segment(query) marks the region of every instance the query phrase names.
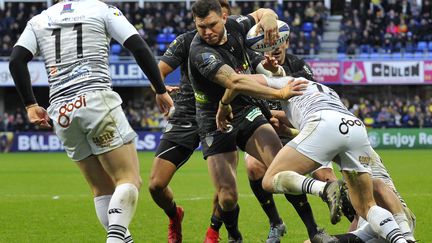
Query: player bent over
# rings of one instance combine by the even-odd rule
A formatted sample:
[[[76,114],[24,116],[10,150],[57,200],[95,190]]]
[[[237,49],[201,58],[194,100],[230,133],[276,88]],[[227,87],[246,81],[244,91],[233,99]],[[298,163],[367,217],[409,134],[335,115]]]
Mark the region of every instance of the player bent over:
[[[371,160],[375,159],[373,155],[373,150],[369,142],[365,128],[362,122],[346,109],[335,92],[326,86],[307,80],[307,86],[302,95],[297,96],[281,101],[287,118],[294,128],[301,132],[281,150],[271,164],[267,171],[263,181],[264,189],[276,193],[289,193],[293,194],[308,193],[327,199],[332,216],[340,210],[340,189],[336,182],[327,183],[308,178],[302,175],[310,172],[324,164],[329,164],[333,159],[340,165],[345,180],[349,189],[349,194],[352,203],[358,214],[368,221],[374,231],[391,243],[399,243],[408,242],[404,238],[398,225],[390,212],[376,205],[373,194],[370,165]],[[252,89],[250,84],[239,74],[231,88],[235,91],[244,92],[253,95],[263,95],[260,89]],[[262,76],[255,79],[262,84],[277,88],[281,88],[293,82],[306,79],[292,79],[276,80]],[[230,111],[220,106],[218,113],[218,123],[222,128],[226,127],[226,118]],[[322,138],[331,139],[323,144]]]
[[[118,9],[95,0],[59,2],[31,19],[13,49],[10,60],[10,70],[20,96],[25,105],[30,122],[45,127],[50,127],[49,120],[53,121],[54,130],[61,140],[69,158],[76,162],[91,188],[98,218],[107,231],[107,242],[132,242],[128,227],[135,213],[141,181],[138,157],[133,140],[137,136],[128,123],[121,107],[122,100],[119,95],[112,90],[108,59],[110,37],[112,37],[131,51],[140,67],[147,76],[157,92],[156,101],[160,110],[166,113],[172,105],[172,101],[163,84],[152,52],[133,27]],[[43,57],[48,74],[50,105],[47,111],[38,105],[33,93],[27,64],[38,52]]]

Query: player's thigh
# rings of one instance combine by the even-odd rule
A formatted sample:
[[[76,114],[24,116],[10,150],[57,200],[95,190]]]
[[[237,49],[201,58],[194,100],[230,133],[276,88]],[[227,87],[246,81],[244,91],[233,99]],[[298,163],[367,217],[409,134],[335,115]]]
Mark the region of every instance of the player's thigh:
[[[298,151],[292,147],[286,144],[279,152],[276,156],[271,164],[268,168],[266,173],[266,177],[269,176],[273,176],[278,173],[284,171],[293,171],[303,175],[308,173],[319,167],[320,165]]]
[[[247,153],[245,153],[245,161],[248,177],[251,180],[257,180],[263,178],[264,175],[267,169],[267,166],[262,162],[258,160],[252,156]]]
[[[268,167],[276,155],[282,147],[282,144],[280,140],[275,131],[270,124],[266,123],[256,128],[250,136],[246,136],[247,140],[245,148],[245,151],[260,161],[265,163]]]
[[[174,143],[168,140],[163,139],[159,145],[155,156],[151,170],[150,177],[150,189],[164,188],[168,185],[176,171],[179,168],[189,159],[193,152],[193,151],[179,144]]]
[[[138,157],[135,145],[131,142],[132,143],[125,144],[115,149],[105,153],[98,155],[98,159],[100,160],[102,165],[107,172],[113,179],[116,185],[124,183],[130,183],[134,184],[138,188],[140,188],[141,184],[140,170]]]
[[[114,192],[115,186],[113,181],[109,175],[106,172],[97,157],[93,156],[89,156],[89,157],[77,162],[77,164],[89,185],[95,197],[103,195],[110,195]]]

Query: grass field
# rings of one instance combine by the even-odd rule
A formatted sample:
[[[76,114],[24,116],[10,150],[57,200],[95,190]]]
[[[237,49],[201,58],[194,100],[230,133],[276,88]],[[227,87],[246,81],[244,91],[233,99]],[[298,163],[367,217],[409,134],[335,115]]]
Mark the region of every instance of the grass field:
[[[64,153],[23,153],[19,154],[0,154],[0,182],[0,242],[104,242],[105,234],[95,215],[92,198],[87,185],[74,163],[69,161]],[[432,210],[429,203],[432,201],[431,150],[388,150],[380,152],[399,190],[417,217],[416,238],[426,243],[432,238],[432,233],[426,219],[432,217]],[[191,159],[176,175],[172,182],[172,186],[177,203],[185,208],[184,228],[184,242],[202,242],[210,217],[213,188],[209,179],[205,162],[201,159],[201,152],[196,152]],[[153,153],[139,153],[144,182],[136,215],[130,227],[135,242],[166,242],[167,219],[163,212],[152,201],[147,189],[147,182]],[[244,164],[240,162],[238,172],[241,211],[239,225],[246,242],[265,242],[268,230],[268,222],[252,193],[248,184]],[[279,211],[288,228],[288,234],[283,238],[283,242],[303,242],[307,236],[305,229],[292,207],[283,196],[277,195],[276,199]],[[317,198],[310,195],[309,199],[312,205],[318,224],[331,233],[343,233],[347,228],[349,222],[345,219],[336,226],[330,225],[327,207]],[[226,242],[226,231],[222,230],[222,242]]]

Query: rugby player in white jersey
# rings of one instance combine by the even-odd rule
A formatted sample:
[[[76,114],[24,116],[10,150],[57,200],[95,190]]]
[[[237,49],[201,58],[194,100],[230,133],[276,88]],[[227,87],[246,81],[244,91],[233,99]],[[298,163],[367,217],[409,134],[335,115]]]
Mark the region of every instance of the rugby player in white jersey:
[[[96,0],[84,0],[80,1],[62,1],[52,6],[30,20],[13,49],[10,59],[10,70],[20,96],[25,105],[30,122],[45,127],[50,127],[49,121],[52,120],[55,132],[60,138],[69,157],[77,163],[92,190],[97,216],[107,231],[107,242],[133,242],[127,229],[135,212],[141,181],[138,158],[134,142],[136,134],[129,125],[121,107],[122,101],[118,94],[112,91],[108,60],[109,44],[111,37],[131,51],[140,67],[148,77],[156,91],[156,101],[160,110],[167,114],[173,103],[162,82],[158,68],[152,52],[133,27],[118,9]],[[33,93],[27,64],[36,54],[40,54],[44,59],[48,76],[50,103],[48,111],[38,105]]]
[[[332,89],[312,81],[307,81],[303,94],[281,101],[288,123],[301,132],[279,152],[267,170],[263,180],[264,189],[276,193],[288,193],[295,194],[308,193],[329,199],[329,207],[332,214],[340,210],[340,189],[332,184],[319,181],[303,176],[321,166],[329,163],[333,160],[339,164],[348,187],[351,201],[358,215],[367,221],[375,232],[383,238],[392,243],[398,243],[407,242],[393,216],[389,211],[376,205],[373,194],[370,164],[375,162],[376,158],[375,153],[370,144],[363,123],[350,112],[346,108]],[[256,75],[254,80],[242,75],[230,72],[230,81],[228,88],[232,90],[234,95],[225,95],[220,102],[229,104],[237,92],[260,97],[263,95],[262,89],[258,89],[250,84],[255,80],[264,85],[278,89],[291,85],[296,81],[306,79],[282,78],[267,78],[262,75]],[[226,129],[229,123],[227,119],[232,111],[220,106],[217,116],[217,124],[220,129]]]

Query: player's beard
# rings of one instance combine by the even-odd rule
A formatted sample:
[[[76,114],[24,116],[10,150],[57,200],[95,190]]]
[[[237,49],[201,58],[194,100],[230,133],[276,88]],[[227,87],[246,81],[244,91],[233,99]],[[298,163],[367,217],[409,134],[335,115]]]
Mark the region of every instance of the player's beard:
[[[226,31],[225,27],[224,27],[221,32],[218,33],[216,39],[213,35],[211,39],[205,39],[207,43],[207,44],[212,45],[221,45],[225,43],[226,41]]]

